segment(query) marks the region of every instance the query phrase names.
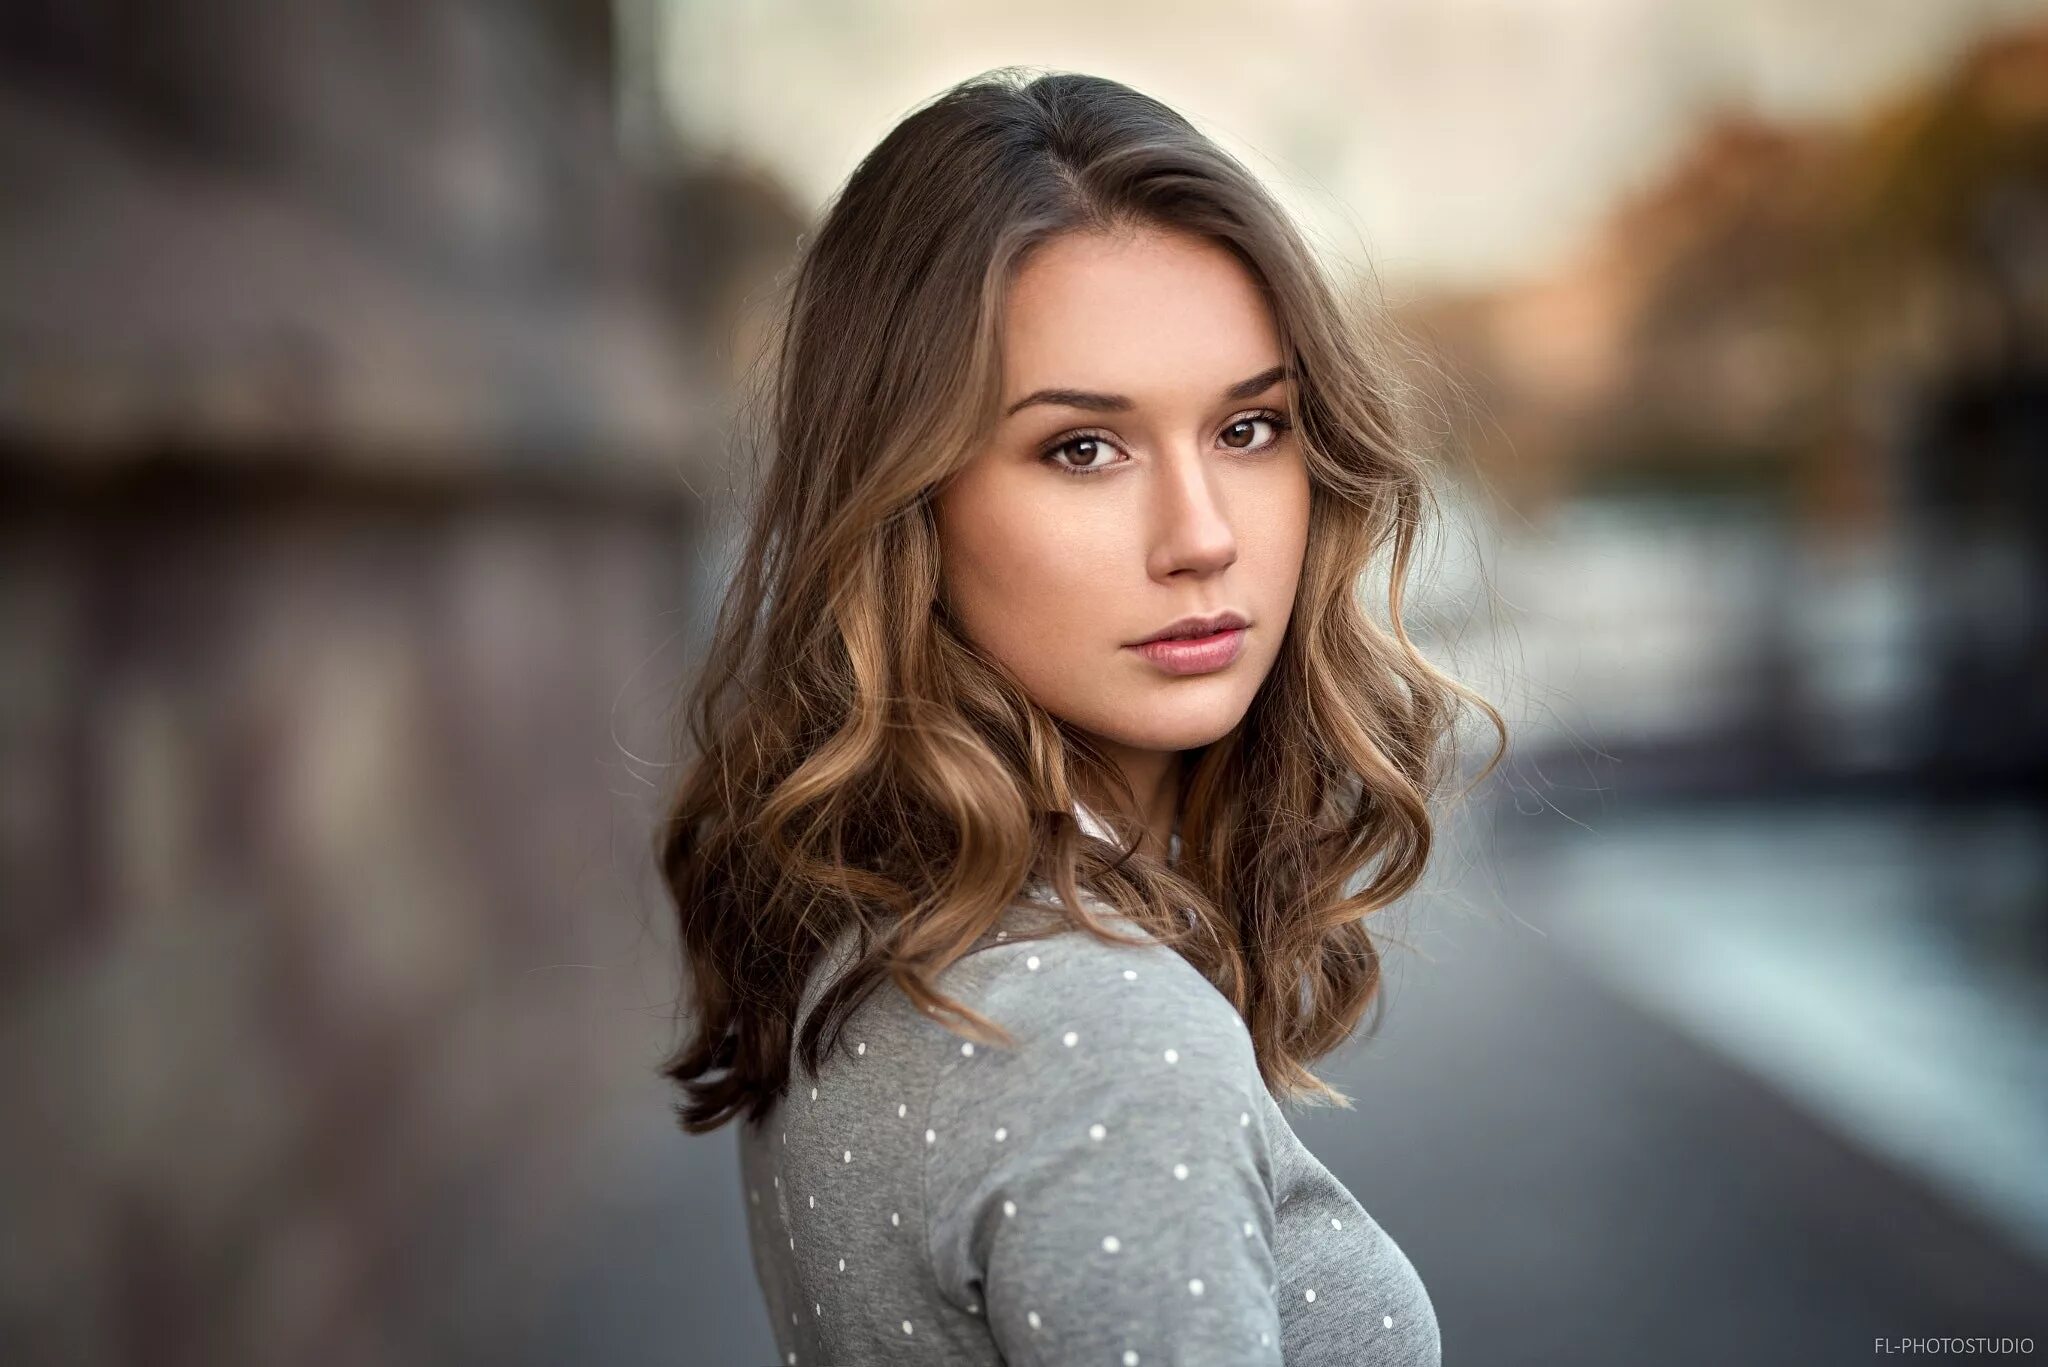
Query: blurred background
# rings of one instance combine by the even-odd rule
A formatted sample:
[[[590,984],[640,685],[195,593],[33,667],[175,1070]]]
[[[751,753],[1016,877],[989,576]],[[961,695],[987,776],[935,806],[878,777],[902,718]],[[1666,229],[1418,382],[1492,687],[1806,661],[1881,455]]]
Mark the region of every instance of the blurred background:
[[[726,574],[748,456],[733,427],[775,281],[834,186],[898,118],[956,79],[1013,62],[1109,74],[1175,104],[1269,180],[1347,283],[1384,306],[1454,496],[1412,610],[1419,641],[1508,713],[1516,750],[1447,827],[1431,883],[1395,911],[1386,1019],[1323,1068],[1357,1109],[1301,1113],[1296,1126],[1421,1269],[1453,1364],[1861,1363],[1881,1338],[2024,1335],[2048,1349],[2048,4],[1966,0],[1412,0],[1226,6],[1209,0],[1051,0],[1036,6],[529,0],[17,0],[0,16],[0,1210],[0,1359],[10,1364],[766,1364],[774,1351],[747,1255],[730,1131],[684,1137],[653,1068],[672,1039],[668,914],[646,847],[674,768],[668,716]]]

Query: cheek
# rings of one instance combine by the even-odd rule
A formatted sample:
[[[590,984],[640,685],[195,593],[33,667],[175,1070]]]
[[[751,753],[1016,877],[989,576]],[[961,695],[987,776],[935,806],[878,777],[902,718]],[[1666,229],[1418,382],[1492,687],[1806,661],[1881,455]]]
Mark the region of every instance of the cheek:
[[[962,496],[941,511],[941,549],[948,602],[963,630],[974,642],[1029,684],[1070,675],[1076,663],[1114,634],[1109,606],[1114,600],[1109,575],[1118,550],[1100,534],[1014,491],[970,487],[958,491]]]
[[[1307,546],[1312,515],[1312,495],[1310,478],[1305,467],[1297,467],[1297,478],[1283,537],[1285,548],[1283,559],[1291,567],[1286,579],[1286,601],[1291,602],[1298,584]]]
[[[1277,620],[1291,608],[1306,549],[1311,511],[1310,481],[1306,469],[1299,462],[1274,470],[1272,482],[1258,490],[1256,501],[1250,501],[1238,523],[1239,559],[1237,567],[1249,592],[1257,597],[1254,605],[1267,620]]]

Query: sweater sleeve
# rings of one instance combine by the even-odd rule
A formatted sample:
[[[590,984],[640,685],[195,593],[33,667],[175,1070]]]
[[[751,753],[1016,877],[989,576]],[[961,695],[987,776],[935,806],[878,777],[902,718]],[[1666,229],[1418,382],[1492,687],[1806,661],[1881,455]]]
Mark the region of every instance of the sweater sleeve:
[[[1230,1004],[1174,951],[1158,944],[1119,949],[1077,935],[1005,948],[979,1009],[1011,1030],[1016,1048],[960,1044],[936,1070],[925,1134],[927,1239],[942,1294],[969,1313],[982,1314],[1005,1362],[1012,1364],[1279,1364],[1282,1360],[1273,1253],[1273,1174],[1262,1107],[1264,1089],[1248,1034]]]

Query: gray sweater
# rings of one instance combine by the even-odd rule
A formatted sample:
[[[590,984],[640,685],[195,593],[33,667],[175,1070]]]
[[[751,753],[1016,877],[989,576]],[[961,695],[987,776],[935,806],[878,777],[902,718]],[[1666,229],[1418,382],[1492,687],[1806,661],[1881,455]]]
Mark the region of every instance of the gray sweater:
[[[759,1127],[740,1124],[740,1158],[753,1260],[783,1362],[801,1367],[931,1364],[1230,1364],[1440,1364],[1439,1331],[1429,1295],[1403,1252],[1295,1134],[1263,1083],[1243,1020],[1198,970],[1162,943],[1112,948],[1070,929],[1036,941],[1016,938],[1044,921],[1019,908],[940,979],[946,992],[1008,1028],[1018,1040],[1015,1050],[964,1043],[887,983],[857,1009],[815,1081],[794,1064],[789,1089]],[[811,977],[799,1020],[853,951],[850,934],[831,947]],[[1122,933],[1138,928],[1099,904],[1094,907]]]

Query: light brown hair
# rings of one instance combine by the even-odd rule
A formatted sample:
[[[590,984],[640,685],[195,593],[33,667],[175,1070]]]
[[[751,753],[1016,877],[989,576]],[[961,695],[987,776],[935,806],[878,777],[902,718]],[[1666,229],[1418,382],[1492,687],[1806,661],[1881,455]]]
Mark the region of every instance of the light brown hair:
[[[844,930],[858,935],[859,953],[802,1025],[801,1062],[815,1076],[826,1029],[886,982],[967,1038],[1011,1042],[1003,1028],[940,993],[936,979],[996,923],[1037,878],[1058,894],[1052,909],[1087,933],[1122,940],[1085,910],[1082,888],[1184,955],[1239,1010],[1276,1096],[1349,1104],[1306,1066],[1348,1039],[1381,985],[1381,954],[1365,919],[1414,887],[1433,847],[1434,801],[1453,772],[1458,699],[1483,709],[1506,749],[1506,727],[1494,707],[1423,658],[1402,626],[1403,586],[1434,495],[1409,434],[1396,376],[1285,214],[1249,171],[1163,103],[1106,78],[1005,68],[960,83],[906,117],[860,162],[801,254],[774,348],[767,470],[687,713],[689,758],[656,852],[675,906],[687,1004],[685,1038],[661,1069],[680,1086],[679,1124],[702,1133],[741,1113],[758,1122],[788,1084],[796,1009],[816,956]],[[1150,230],[1194,233],[1231,249],[1268,295],[1298,394],[1295,422],[1312,482],[1309,538],[1286,643],[1240,725],[1186,761],[1177,865],[1087,837],[1072,816],[1077,800],[1127,834],[1137,806],[1117,769],[962,634],[946,610],[931,498],[995,426],[1005,288],[1031,249],[1064,232]],[[1385,555],[1386,622],[1364,608],[1360,585]]]

